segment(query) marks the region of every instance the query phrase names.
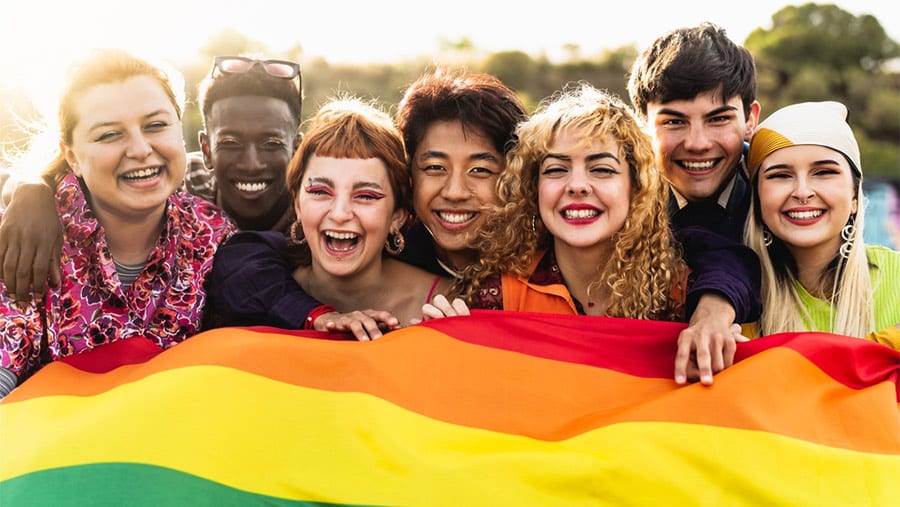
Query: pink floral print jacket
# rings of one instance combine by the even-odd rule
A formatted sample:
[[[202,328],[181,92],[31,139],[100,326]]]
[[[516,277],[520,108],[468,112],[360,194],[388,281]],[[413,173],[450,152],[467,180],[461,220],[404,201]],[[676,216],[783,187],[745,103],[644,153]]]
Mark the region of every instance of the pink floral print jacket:
[[[90,208],[78,179],[70,173],[61,182],[56,192],[57,209],[63,229],[62,278],[60,286],[48,290],[44,300],[19,308],[9,300],[5,290],[0,291],[0,366],[16,375],[20,383],[44,363],[89,350],[104,344],[131,337],[144,336],[164,348],[180,342],[198,332],[206,297],[204,283],[213,265],[213,257],[218,248],[237,228],[223,212],[213,205],[187,193],[177,192],[169,197],[166,208],[166,221],[157,244],[151,252],[143,270],[127,290],[120,282],[106,240],[104,230]]]

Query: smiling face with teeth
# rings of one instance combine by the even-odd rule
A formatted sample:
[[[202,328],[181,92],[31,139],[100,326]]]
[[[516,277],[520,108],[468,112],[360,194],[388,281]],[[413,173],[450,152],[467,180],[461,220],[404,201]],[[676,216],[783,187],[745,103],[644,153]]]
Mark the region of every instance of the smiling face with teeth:
[[[830,259],[836,256],[841,243],[841,230],[848,222],[850,215],[857,212],[857,191],[852,170],[846,158],[839,152],[823,146],[813,145],[796,145],[774,151],[763,160],[759,172],[758,189],[759,203],[762,219],[773,235],[783,241],[795,259],[806,252],[821,252],[822,258]]]
[[[109,216],[143,218],[150,214],[163,213],[167,199],[182,183],[186,166],[186,158],[181,123],[173,103],[158,81],[148,76],[136,76],[118,82],[99,84],[89,88],[81,94],[75,105],[77,121],[72,132],[72,145],[63,146],[63,153],[73,172],[83,180],[89,191],[91,208],[103,224]]]
[[[759,104],[753,101],[749,115],[745,115],[741,95],[735,95],[723,103],[720,90],[713,90],[699,94],[690,100],[675,100],[664,103],[652,102],[647,103],[647,118],[654,140],[657,162],[675,189],[690,202],[694,202],[717,197],[739,168],[743,153],[744,141],[749,141],[759,117]]]
[[[584,135],[571,128],[564,128],[558,132],[538,168],[538,202],[541,220],[554,239],[554,246],[558,255],[562,249],[606,248],[613,236],[622,229],[629,214],[632,188],[630,170],[619,143],[608,136],[586,142]]]
[[[428,228],[432,235],[438,256],[457,268],[463,268],[474,258],[475,252],[471,248],[471,240],[484,218],[483,207],[497,202],[495,186],[498,175],[506,168],[504,154],[498,152],[490,138],[471,128],[464,128],[461,122],[457,121],[437,121],[429,123],[412,159],[413,203],[417,218]]]
[[[396,199],[390,183],[385,163],[378,158],[362,159],[335,158],[313,155],[309,160],[303,175],[302,186],[295,205],[295,209],[311,252],[313,270],[321,270],[332,276],[344,277],[378,270],[388,232],[399,229],[408,217],[407,210],[397,207]]]
[[[219,99],[212,106],[206,118],[206,131],[200,133],[200,143],[206,166],[215,171],[217,186],[217,202],[244,230],[269,230],[291,209],[291,198],[285,182],[286,168],[299,142],[296,135],[297,121],[286,102],[277,98],[261,96],[233,96]]]

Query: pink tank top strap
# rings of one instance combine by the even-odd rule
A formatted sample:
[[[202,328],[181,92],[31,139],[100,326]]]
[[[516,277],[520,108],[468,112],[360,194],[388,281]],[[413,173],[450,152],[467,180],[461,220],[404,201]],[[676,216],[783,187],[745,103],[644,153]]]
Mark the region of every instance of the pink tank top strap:
[[[439,274],[435,279],[428,293],[426,300],[426,304],[431,302],[435,290],[437,286],[441,280],[441,276]]]

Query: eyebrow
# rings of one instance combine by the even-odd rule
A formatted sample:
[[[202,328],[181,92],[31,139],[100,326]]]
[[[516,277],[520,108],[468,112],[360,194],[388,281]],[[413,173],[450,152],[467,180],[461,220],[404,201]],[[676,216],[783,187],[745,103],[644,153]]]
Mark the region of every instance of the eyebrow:
[[[429,150],[422,152],[418,159],[436,158],[448,158],[447,153],[435,150]]]
[[[823,165],[836,165],[840,166],[841,165],[838,159],[821,159],[823,160],[819,160],[815,161],[812,165],[814,166]]]
[[[213,132],[218,136],[226,135],[237,136],[241,136],[246,135],[246,132],[239,127],[227,127]],[[256,138],[269,137],[275,137],[283,139],[286,137],[284,131],[280,131],[276,129],[270,129],[268,130],[262,130],[256,133]]]
[[[481,152],[473,154],[468,158],[471,160],[478,160],[489,161],[499,163],[498,157],[489,152]]]
[[[585,158],[589,162],[605,159],[611,159],[620,164],[622,163],[615,154],[608,152],[601,152],[597,153],[592,153]],[[542,163],[551,158],[569,162],[572,160],[571,156],[565,154],[555,153],[549,153],[543,157],[541,161]]]
[[[773,164],[775,165],[766,166],[762,173],[766,173],[773,170],[777,170],[791,168],[792,166],[788,164]]]
[[[99,122],[94,124],[89,127],[88,132],[90,132],[96,129],[119,125],[122,123],[118,121],[108,121],[106,122]],[[142,120],[146,120],[155,116],[162,114],[167,114],[170,112],[165,109],[158,109],[142,116]]]
[[[704,114],[703,117],[712,117],[727,112],[738,111],[737,107],[726,104]],[[666,108],[661,108],[657,114],[658,115],[668,115],[683,118],[688,116],[684,113],[674,109]]]
[[[814,167],[819,166],[840,166],[839,160],[833,159],[821,159],[823,160],[817,160],[810,165]],[[789,168],[793,168],[793,165],[785,163],[781,164],[777,164],[766,167],[763,172],[767,172],[771,170],[784,169]]]
[[[310,177],[307,181],[307,185],[319,184],[334,187],[334,183],[332,179],[324,176],[320,176],[318,177]],[[383,188],[379,183],[370,181],[355,182],[352,187],[353,190],[357,190],[361,188],[369,188],[378,190],[382,190]]]
[[[361,182],[357,182],[352,186],[353,190],[356,190],[364,188],[368,188],[377,190],[381,191],[383,187],[379,184],[375,182],[368,181],[368,182],[365,181]]]
[[[479,152],[470,155],[468,159],[472,161],[488,161],[498,163],[501,161],[493,154],[489,152]],[[445,152],[434,150],[426,150],[417,158],[424,159],[433,158],[448,159],[449,155]]]
[[[330,178],[324,177],[310,177],[307,181],[307,185],[317,184],[321,184],[330,186],[334,186],[333,182]]]

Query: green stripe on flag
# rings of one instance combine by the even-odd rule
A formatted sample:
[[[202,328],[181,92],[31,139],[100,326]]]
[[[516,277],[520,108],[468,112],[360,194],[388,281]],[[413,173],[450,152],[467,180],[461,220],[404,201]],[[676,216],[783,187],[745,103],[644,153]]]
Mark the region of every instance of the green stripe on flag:
[[[185,506],[200,507],[241,507],[257,505],[271,507],[320,507],[344,505],[325,502],[294,500],[263,495],[237,489],[193,475],[162,467],[131,463],[100,463],[51,469],[19,476],[0,483],[0,504],[4,507],[56,507],[65,506],[120,507],[124,506],[135,507]]]

